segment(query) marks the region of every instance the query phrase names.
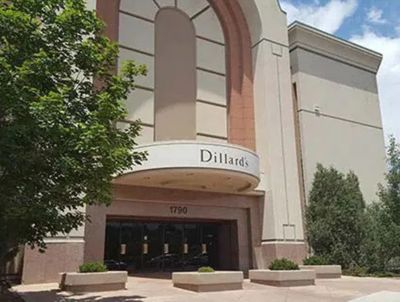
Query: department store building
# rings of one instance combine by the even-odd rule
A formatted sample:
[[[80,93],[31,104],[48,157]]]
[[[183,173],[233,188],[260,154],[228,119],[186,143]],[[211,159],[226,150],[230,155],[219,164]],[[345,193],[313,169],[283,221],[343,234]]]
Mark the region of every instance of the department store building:
[[[112,265],[125,265],[130,273],[165,272],[196,269],[200,266],[208,265],[221,270],[248,270],[254,268],[266,268],[273,259],[284,257],[300,262],[307,254],[304,230],[304,211],[317,163],[334,167],[343,172],[353,170],[358,176],[366,202],[374,201],[378,183],[382,182],[386,168],[384,142],[376,76],[382,59],[380,54],[306,25],[296,22],[288,27],[286,15],[275,0],[88,0],[88,4],[107,23],[106,34],[121,46],[117,70],[125,60],[135,60],[148,66],[148,76],[137,78],[137,87],[125,102],[129,112],[126,120],[118,123],[120,128],[139,118],[143,127],[137,149],[148,151],[148,160],[114,180],[113,202],[110,207],[89,206],[86,211],[92,219],[84,227],[68,235],[48,239],[48,250],[44,255],[26,247],[23,263],[23,283],[54,282],[61,271],[75,271],[81,263],[91,261],[104,261]]]

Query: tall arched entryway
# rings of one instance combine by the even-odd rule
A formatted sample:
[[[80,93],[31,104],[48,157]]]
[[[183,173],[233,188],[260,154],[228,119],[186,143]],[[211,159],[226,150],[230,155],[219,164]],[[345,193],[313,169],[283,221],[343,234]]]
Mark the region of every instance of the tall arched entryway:
[[[217,15],[223,30],[226,48],[226,73],[227,103],[226,108],[227,114],[227,142],[239,145],[255,150],[255,136],[254,105],[253,90],[251,45],[250,36],[246,20],[240,7],[236,0],[225,1],[219,0],[208,0],[210,7]],[[99,15],[106,23],[106,33],[113,41],[119,41],[119,27],[121,22],[120,17],[120,12],[121,0],[97,0],[97,11]],[[183,1],[193,2],[192,0],[164,1],[154,2],[161,6],[174,7]],[[134,0],[129,4],[134,6]],[[153,0],[148,2],[153,5]]]
[[[249,149],[255,150],[255,131],[251,49],[250,37],[242,11],[236,0],[223,1],[215,0],[97,0],[97,12],[106,22],[106,34],[120,45],[120,55],[117,70],[122,59],[133,59],[148,66],[149,72],[148,76],[137,81],[136,97],[132,97],[133,108],[128,108],[128,118],[146,117],[142,121],[144,136],[151,137],[151,142],[140,142],[138,148],[145,148],[149,153],[148,161],[139,167],[144,169],[131,171],[113,181],[113,202],[109,208],[89,207],[86,212],[94,219],[85,227],[85,261],[117,259],[125,260],[134,271],[157,269],[165,270],[188,269],[201,265],[210,265],[218,269],[236,269],[247,270],[254,267],[253,245],[260,238],[259,205],[259,196],[246,194],[256,188],[259,181],[259,163],[257,154]],[[204,159],[204,154],[210,154],[209,159]],[[175,259],[173,265],[167,261]]]

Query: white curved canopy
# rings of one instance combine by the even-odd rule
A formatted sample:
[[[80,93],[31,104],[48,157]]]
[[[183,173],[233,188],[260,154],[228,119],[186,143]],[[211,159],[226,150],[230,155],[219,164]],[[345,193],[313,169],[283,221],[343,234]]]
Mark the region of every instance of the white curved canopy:
[[[114,183],[143,186],[197,190],[219,192],[240,193],[253,190],[259,184],[259,159],[256,153],[249,150],[238,146],[226,144],[207,143],[196,141],[166,141],[140,146],[135,150],[148,152],[148,158],[140,166],[136,166],[130,171],[116,179]]]

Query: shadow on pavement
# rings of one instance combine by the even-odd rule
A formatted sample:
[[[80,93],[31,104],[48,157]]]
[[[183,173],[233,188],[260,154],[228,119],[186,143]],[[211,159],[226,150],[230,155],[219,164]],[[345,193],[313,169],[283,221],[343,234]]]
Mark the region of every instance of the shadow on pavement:
[[[135,295],[129,295],[123,296],[118,293],[114,296],[105,297],[97,293],[89,293],[81,294],[69,295],[64,292],[60,292],[59,290],[51,290],[47,291],[40,291],[24,292],[19,295],[27,302],[90,302],[94,301],[99,302],[143,302],[146,297]],[[23,300],[21,300],[14,300],[19,302]],[[13,299],[9,301],[14,301]]]
[[[170,280],[172,277],[172,273],[170,272],[153,272],[151,273],[133,273],[128,275],[131,277],[145,278],[156,279],[161,279]]]
[[[22,298],[18,295],[16,293],[10,292],[2,292],[4,293],[0,293],[0,301],[3,302],[23,302]]]
[[[134,295],[132,296],[124,296],[104,297],[95,296],[91,297],[86,297],[82,299],[70,298],[69,299],[63,301],[74,302],[90,302],[94,301],[99,302],[144,302],[144,300],[143,300],[145,297]]]

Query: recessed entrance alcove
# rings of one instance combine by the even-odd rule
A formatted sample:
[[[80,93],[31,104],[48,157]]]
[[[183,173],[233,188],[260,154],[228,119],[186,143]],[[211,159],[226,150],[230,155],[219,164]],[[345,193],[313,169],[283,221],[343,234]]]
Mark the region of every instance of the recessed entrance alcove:
[[[210,266],[216,269],[238,269],[238,259],[233,255],[237,255],[237,233],[235,221],[189,220],[169,220],[144,218],[126,219],[111,218],[107,220],[106,227],[105,253],[104,258],[106,263],[117,263],[131,273],[144,273],[186,271],[194,271],[203,266]],[[184,207],[177,207],[177,211],[186,209]]]

